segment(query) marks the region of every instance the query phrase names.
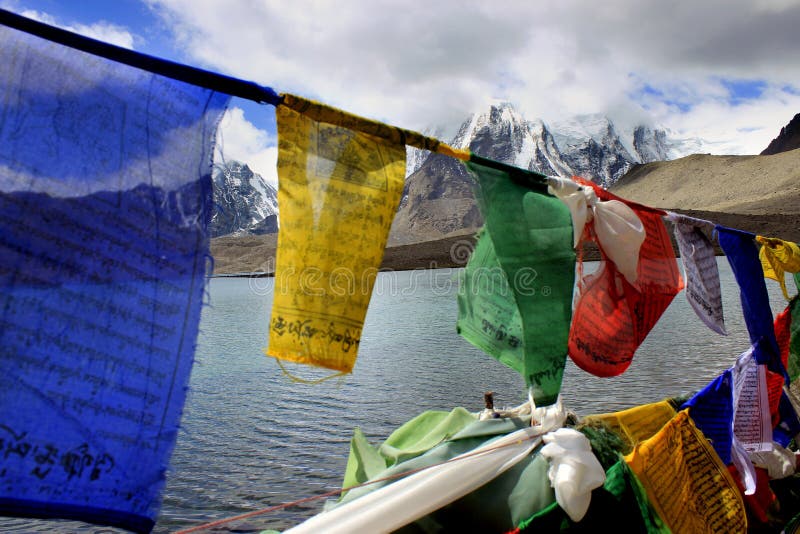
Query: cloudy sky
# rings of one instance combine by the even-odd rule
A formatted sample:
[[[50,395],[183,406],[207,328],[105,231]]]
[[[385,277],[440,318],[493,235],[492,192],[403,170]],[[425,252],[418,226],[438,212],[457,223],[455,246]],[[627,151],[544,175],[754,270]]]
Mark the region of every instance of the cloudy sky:
[[[493,100],[510,100],[528,117],[552,121],[583,113],[601,112],[624,125],[643,122],[670,128],[675,136],[703,138],[710,152],[721,154],[758,154],[800,108],[800,0],[711,0],[667,2],[651,0],[609,0],[605,2],[558,0],[488,2],[463,0],[329,0],[224,0],[86,0],[70,2],[51,0],[0,0],[4,8],[140,51],[207,68],[322,101],[346,110],[416,130],[440,125],[452,132],[461,121]],[[275,181],[275,133],[273,108],[235,99],[221,130],[225,156],[246,161],[269,180]]]

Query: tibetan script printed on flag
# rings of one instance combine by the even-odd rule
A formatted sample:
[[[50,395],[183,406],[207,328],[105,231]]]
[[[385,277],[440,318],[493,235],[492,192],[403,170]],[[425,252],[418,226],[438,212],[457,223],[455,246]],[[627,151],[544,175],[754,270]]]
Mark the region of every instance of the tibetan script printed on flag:
[[[0,514],[46,517],[68,517],[147,533],[156,519],[167,466],[175,441],[195,348],[208,256],[211,197],[211,147],[217,123],[230,97],[102,59],[0,26]]]
[[[378,138],[336,125],[340,120],[338,111],[288,95],[297,108],[303,109],[304,105],[314,113],[306,114],[282,105],[277,108],[279,143],[278,173],[279,179],[278,201],[280,213],[275,289],[267,354],[282,359],[319,366],[350,373],[356,360],[363,323],[394,215],[404,186],[405,148],[403,144],[385,142]]]
[[[650,439],[642,443],[625,459],[644,487],[653,506],[673,532],[746,532],[746,515],[741,494],[730,474],[701,432],[695,427],[687,411],[682,411],[659,432]]]

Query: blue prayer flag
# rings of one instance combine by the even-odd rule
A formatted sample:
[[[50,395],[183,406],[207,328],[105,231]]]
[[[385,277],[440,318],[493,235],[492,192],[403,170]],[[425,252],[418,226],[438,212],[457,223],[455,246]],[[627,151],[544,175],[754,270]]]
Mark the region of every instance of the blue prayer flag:
[[[725,465],[731,464],[731,452],[733,436],[733,420],[734,416],[732,374],[729,368],[681,406],[681,410],[688,408],[691,419],[711,443],[714,449]]]
[[[754,234],[717,225],[716,229],[720,246],[727,257],[740,289],[740,297],[745,321],[754,350],[754,355],[757,362],[766,365],[769,370],[783,375],[788,383],[789,379],[785,369],[780,359],[780,353],[775,335],[772,313],[762,267]]]
[[[175,442],[195,347],[208,257],[212,150],[216,127],[230,97],[123,65],[0,26],[0,514],[16,516],[65,517],[148,532],[156,520],[168,462]]]

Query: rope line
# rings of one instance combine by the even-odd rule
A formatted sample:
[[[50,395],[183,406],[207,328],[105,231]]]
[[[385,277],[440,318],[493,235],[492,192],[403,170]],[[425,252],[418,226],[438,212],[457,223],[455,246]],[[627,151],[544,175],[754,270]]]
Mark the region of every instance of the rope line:
[[[303,498],[290,502],[222,519],[177,531],[174,534],[187,534],[212,528],[232,522],[270,513],[283,509],[330,497],[355,489],[382,482],[390,481],[412,475],[425,470],[494,451],[507,447],[519,445],[527,441],[532,441],[541,436],[545,433],[538,433],[533,435],[505,444],[463,454],[450,459],[427,466],[421,467],[371,480],[345,488],[341,488],[317,495]]]
[[[271,88],[248,81],[156,57],[94,39],[21,16],[4,9],[0,9],[0,24],[71,48],[169,78],[230,95],[261,103],[277,105],[282,102],[281,97]]]

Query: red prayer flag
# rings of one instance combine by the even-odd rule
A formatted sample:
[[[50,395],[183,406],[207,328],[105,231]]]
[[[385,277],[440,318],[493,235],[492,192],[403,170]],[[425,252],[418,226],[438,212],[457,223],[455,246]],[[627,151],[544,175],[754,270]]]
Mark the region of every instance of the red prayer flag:
[[[602,259],[600,267],[596,272],[583,277],[580,283],[580,296],[574,312],[569,342],[569,355],[579,367],[597,376],[615,376],[624,372],[630,364],[636,351],[674,297],[684,286],[668,234],[661,218],[665,212],[626,201],[590,182],[577,178],[580,185],[593,187],[600,200],[621,200],[636,212],[645,227],[646,237],[640,249],[636,281],[632,284],[622,275],[598,243]],[[597,241],[592,223],[588,223],[579,247],[587,240]]]

